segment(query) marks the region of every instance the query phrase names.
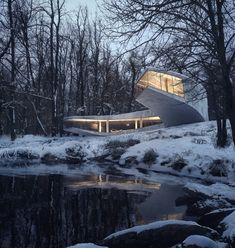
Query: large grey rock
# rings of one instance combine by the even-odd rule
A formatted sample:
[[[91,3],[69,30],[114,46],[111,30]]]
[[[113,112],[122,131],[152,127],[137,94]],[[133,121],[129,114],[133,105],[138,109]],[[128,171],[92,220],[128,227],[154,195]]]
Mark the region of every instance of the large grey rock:
[[[188,236],[193,235],[201,235],[206,236],[213,239],[218,238],[218,233],[206,227],[198,225],[196,223],[184,221],[178,222],[180,221],[165,221],[161,221],[161,225],[156,225],[155,229],[153,224],[152,229],[147,225],[140,226],[141,228],[136,227],[125,230],[127,231],[117,233],[110,236],[103,240],[102,245],[106,245],[110,248],[163,248],[170,247],[177,244],[182,243]]]
[[[204,215],[199,219],[198,223],[204,226],[210,227],[211,228],[216,229],[219,224],[223,219],[234,211],[235,211],[235,208],[230,208],[232,209],[223,209],[216,211],[214,211],[205,215]]]
[[[45,153],[41,158],[41,162],[45,163],[46,164],[56,164],[60,162],[65,162],[59,158],[55,155],[48,152],[49,153]]]
[[[199,235],[192,235],[188,237],[183,241],[181,248],[221,248],[223,247],[224,248],[228,246],[224,243],[222,243],[216,242],[207,237],[206,237]]]

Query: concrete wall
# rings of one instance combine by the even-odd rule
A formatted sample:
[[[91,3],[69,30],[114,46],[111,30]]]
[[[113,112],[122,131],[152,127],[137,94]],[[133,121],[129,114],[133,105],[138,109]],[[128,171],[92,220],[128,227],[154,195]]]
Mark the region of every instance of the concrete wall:
[[[201,114],[182,100],[176,97],[170,96],[152,88],[148,87],[138,96],[136,100],[140,103],[147,107],[157,116],[159,116],[162,121],[166,127],[192,123],[204,121],[204,119]]]

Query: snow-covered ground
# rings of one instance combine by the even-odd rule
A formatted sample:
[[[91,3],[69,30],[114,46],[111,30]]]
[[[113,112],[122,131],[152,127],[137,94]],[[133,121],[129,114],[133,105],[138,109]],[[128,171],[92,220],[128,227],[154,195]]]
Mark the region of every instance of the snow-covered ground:
[[[235,150],[232,143],[225,148],[221,149],[215,147],[215,142],[216,130],[214,122],[199,123],[168,128],[164,128],[142,132],[140,131],[127,134],[117,135],[102,137],[93,136],[83,137],[75,136],[50,138],[46,137],[27,135],[23,137],[19,137],[12,143],[8,137],[0,137],[0,156],[2,165],[6,165],[9,162],[16,161],[22,158],[31,161],[41,162],[42,158],[49,154],[58,158],[58,164],[65,160],[71,155],[67,152],[72,150],[72,154],[80,156],[82,161],[86,161],[86,165],[89,161],[102,156],[109,158],[110,152],[106,145],[111,142],[123,142],[132,139],[139,140],[139,143],[125,149],[115,163],[120,165],[120,168],[126,167],[125,165],[129,158],[135,161],[134,165],[128,173],[134,172],[139,168],[160,172],[173,174],[177,176],[185,176],[229,183],[233,184],[235,176]],[[143,158],[147,150],[152,150],[156,153],[157,157],[156,161],[150,165],[143,163]],[[217,169],[222,163],[222,176],[210,172],[213,168]],[[184,165],[180,168],[175,168],[179,163]],[[113,150],[119,150],[118,144]]]

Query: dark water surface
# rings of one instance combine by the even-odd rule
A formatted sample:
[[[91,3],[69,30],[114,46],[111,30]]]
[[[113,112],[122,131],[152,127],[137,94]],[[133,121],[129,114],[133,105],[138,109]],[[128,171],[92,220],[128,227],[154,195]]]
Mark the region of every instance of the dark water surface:
[[[110,176],[74,176],[52,175],[45,175],[43,176],[0,176],[0,247],[6,248],[43,247],[64,247],[81,242],[93,242],[99,240],[116,231],[128,228],[134,225],[152,222],[156,220],[175,219],[183,219],[186,207],[175,207],[175,199],[183,194],[181,185],[170,185],[137,180],[133,178],[117,178]]]

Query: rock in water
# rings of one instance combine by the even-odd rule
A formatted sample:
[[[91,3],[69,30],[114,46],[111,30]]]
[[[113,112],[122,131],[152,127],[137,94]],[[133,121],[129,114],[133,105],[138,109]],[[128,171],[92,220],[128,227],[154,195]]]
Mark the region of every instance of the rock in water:
[[[206,236],[213,239],[218,237],[218,233],[206,227],[201,226],[194,222],[184,221],[160,221],[152,223],[146,225],[138,226],[128,229],[112,234],[103,240],[104,241],[100,243],[111,248],[163,248],[170,247],[177,244],[182,243],[188,236],[193,235],[201,235]]]

